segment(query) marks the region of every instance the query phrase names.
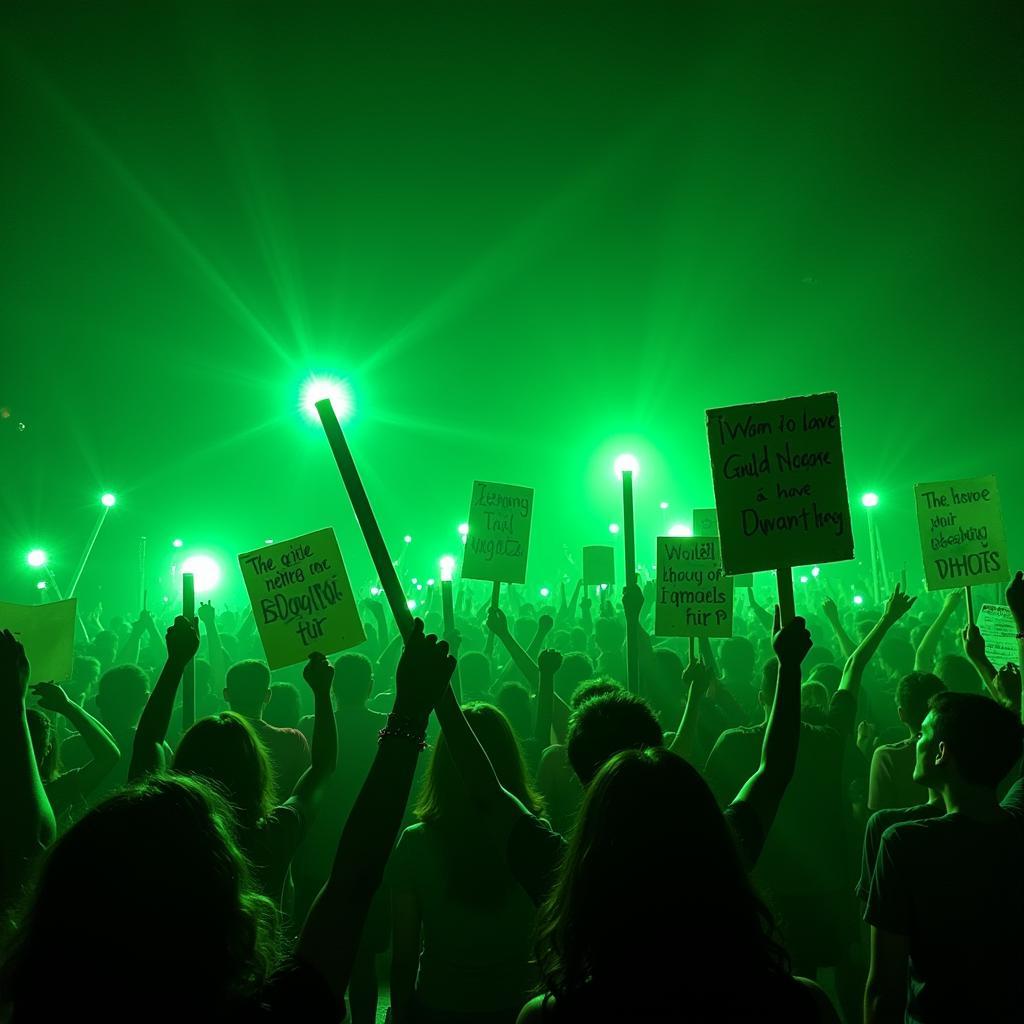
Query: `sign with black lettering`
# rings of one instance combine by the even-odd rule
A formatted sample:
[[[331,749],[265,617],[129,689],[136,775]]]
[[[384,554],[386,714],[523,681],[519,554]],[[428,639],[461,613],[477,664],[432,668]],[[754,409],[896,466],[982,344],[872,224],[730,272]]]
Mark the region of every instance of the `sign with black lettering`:
[[[1015,619],[1009,607],[1001,605],[983,604],[977,616],[977,626],[985,641],[987,658],[999,670],[1009,663],[1017,664],[1020,660],[1019,645],[1016,636],[1017,631]]]
[[[732,637],[734,581],[723,572],[718,537],[658,537],[657,542],[657,567],[655,617],[655,634],[659,636]]]
[[[468,519],[468,528],[461,575],[465,579],[471,579],[520,584],[525,583],[534,494],[533,488],[475,480]]]
[[[693,509],[693,536],[719,536],[717,513],[716,508],[709,509]],[[753,587],[753,573],[744,573],[733,577],[734,587],[747,588]]]
[[[729,575],[850,559],[854,553],[837,395],[829,393],[749,405],[707,410],[707,426],[723,564]]]
[[[334,531],[328,528],[295,539],[265,546],[237,556],[269,667],[274,670],[303,661],[314,651],[327,655],[356,646],[365,640],[365,634]]]
[[[1010,576],[1003,522],[997,485],[994,475],[976,478],[915,485],[915,493],[927,589],[931,591],[1007,581]]]

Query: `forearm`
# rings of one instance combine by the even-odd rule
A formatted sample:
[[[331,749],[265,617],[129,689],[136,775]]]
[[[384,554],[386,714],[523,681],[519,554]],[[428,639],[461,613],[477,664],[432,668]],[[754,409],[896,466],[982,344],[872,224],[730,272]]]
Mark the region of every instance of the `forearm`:
[[[843,626],[840,618],[838,616],[829,619],[829,623],[836,638],[839,644],[841,652],[844,658],[850,658],[854,653],[856,649],[856,645]]]
[[[699,685],[691,685],[686,705],[679,728],[676,732],[669,747],[670,751],[687,760],[691,760],[693,755],[699,719],[700,706],[703,694]]]
[[[311,748],[311,768],[317,779],[326,779],[336,771],[338,750],[335,714],[329,688],[314,692],[314,721]]]
[[[32,746],[24,704],[5,710],[0,715],[0,776],[4,781],[4,826],[0,831],[0,878],[0,898],[13,896],[28,872],[31,860],[53,840],[56,830],[53,812],[44,790]]]
[[[77,705],[71,704],[64,712],[65,717],[77,730],[92,757],[94,762],[112,767],[120,760],[120,751],[113,737],[101,723]]]
[[[941,635],[953,613],[953,609],[944,607],[927,631],[919,644],[915,657],[915,670],[921,672],[931,672],[933,668],[935,655]]]
[[[536,691],[538,684],[538,669],[536,663],[508,631],[495,634],[509,654],[513,662],[524,677],[532,690]]]
[[[864,671],[894,622],[883,616],[876,624],[848,658],[839,689],[851,691],[854,695],[858,694]]]
[[[133,630],[118,650],[114,664],[120,665],[125,664],[137,664],[139,655],[141,640],[141,635],[137,633]]]
[[[461,778],[469,791],[472,800],[484,809],[497,805],[502,795],[502,788],[487,755],[456,701],[452,689],[447,687],[436,706],[435,712],[447,742],[450,753]]]
[[[175,698],[182,679],[184,665],[168,659],[141,715],[136,731],[129,774],[129,781],[159,767],[159,747],[165,740],[173,712]]]
[[[795,768],[800,732],[800,700],[801,672],[799,666],[780,666],[779,675],[776,691],[762,746],[761,770],[779,791],[783,791],[791,779]]]
[[[550,742],[553,712],[554,694],[554,674],[545,671],[539,673],[539,686],[536,700],[537,711],[535,727],[535,744],[538,763],[540,755]],[[532,765],[535,770],[537,765]]]
[[[749,606],[760,626],[770,634],[771,634],[773,626],[773,616],[757,602],[752,587],[747,590]]]

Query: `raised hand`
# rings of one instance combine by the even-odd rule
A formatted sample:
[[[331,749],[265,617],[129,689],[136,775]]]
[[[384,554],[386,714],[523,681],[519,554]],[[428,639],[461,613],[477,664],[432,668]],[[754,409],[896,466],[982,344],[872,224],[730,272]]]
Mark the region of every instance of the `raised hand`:
[[[451,656],[448,643],[433,635],[425,636],[423,620],[416,618],[412,632],[406,642],[396,673],[396,690],[395,713],[413,721],[425,723],[431,711],[449,683],[456,666],[455,658]]]
[[[38,702],[38,706],[44,710],[59,714],[65,714],[71,708],[75,706],[63,688],[52,681],[34,684],[31,689]]]
[[[826,597],[822,602],[821,608],[823,616],[832,624],[839,622],[839,611],[835,601],[830,597]]]
[[[538,620],[538,631],[541,636],[545,636],[550,633],[554,625],[554,620],[549,614],[542,614]]]
[[[946,614],[951,614],[959,605],[963,598],[964,594],[963,589],[958,587],[958,588],[948,591],[944,600],[943,611]]]
[[[538,666],[540,673],[549,676],[553,676],[561,667],[563,660],[562,654],[558,651],[553,649],[546,649],[540,652],[538,659]]]
[[[812,640],[803,617],[795,617],[781,629],[781,615],[778,606],[776,606],[773,648],[781,666],[788,667],[799,667],[812,645]]]
[[[189,622],[184,616],[177,616],[166,634],[166,642],[169,662],[174,665],[183,668],[195,655],[199,647],[199,634],[195,622]]]
[[[335,668],[322,653],[312,652],[303,670],[303,678],[315,694],[329,692],[335,673]]]
[[[635,581],[622,588],[622,606],[627,619],[639,620],[645,600],[644,592]]]
[[[197,616],[208,630],[214,626],[216,621],[216,611],[211,602],[208,600],[200,603],[197,609]]]
[[[687,664],[682,675],[682,680],[687,693],[703,697],[707,691],[715,682],[714,677],[709,667],[703,659],[698,658]]]
[[[865,721],[860,721],[857,728],[856,743],[859,751],[866,760],[870,760],[874,750],[878,744],[877,733],[877,729],[873,722]]]
[[[1009,585],[1006,592],[1007,603],[1014,617],[1019,631],[1024,631],[1024,572],[1018,571]]]
[[[916,601],[917,597],[910,598],[901,591],[900,583],[897,583],[887,603],[884,614],[885,618],[890,625],[894,624],[909,611]]]
[[[488,611],[486,623],[488,629],[498,637],[509,636],[509,628],[507,618],[503,610],[493,605]]]
[[[994,689],[1001,700],[1008,706],[1020,712],[1022,691],[1021,674],[1019,669],[1014,663],[1009,663],[1002,668],[998,670],[993,682]]]
[[[984,662],[986,658],[986,643],[977,624],[971,624],[962,631],[962,640],[965,653],[972,662]]]
[[[0,698],[5,700],[13,699],[19,702],[24,701],[29,673],[29,663],[23,646],[8,629],[0,630]]]

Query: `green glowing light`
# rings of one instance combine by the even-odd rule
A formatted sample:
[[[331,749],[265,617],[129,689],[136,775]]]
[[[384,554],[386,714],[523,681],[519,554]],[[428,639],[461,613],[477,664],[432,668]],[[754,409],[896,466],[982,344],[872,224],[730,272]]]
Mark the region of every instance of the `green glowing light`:
[[[375,586],[370,588],[370,594],[374,597],[378,596],[381,592],[379,588]]]
[[[617,478],[621,480],[624,471],[628,471],[632,473],[633,480],[635,481],[639,474],[639,463],[635,456],[628,453],[620,454],[615,460],[614,465],[614,470]]]
[[[809,581],[809,577],[805,575],[801,575],[799,579],[800,583],[803,584],[807,584]]]
[[[549,597],[550,593],[549,588],[545,587],[540,587],[540,596],[544,598]]]
[[[351,416],[353,409],[353,402],[351,390],[346,382],[333,376],[319,376],[311,375],[304,383],[301,390],[300,407],[307,417],[315,422],[319,423],[319,416],[316,410],[316,403],[325,398],[329,398],[338,420],[343,422]]]
[[[47,562],[47,557],[46,552],[41,549],[33,549],[27,553],[27,562],[30,567],[43,567]]]
[[[451,581],[456,562],[455,557],[448,555],[444,555],[440,560],[440,576],[442,581]]]
[[[618,523],[612,522],[614,523],[610,523],[608,529],[611,534],[618,534],[620,530],[620,527]]]
[[[107,508],[113,507],[116,503],[116,496],[112,493],[103,493],[100,500],[103,506]]]
[[[860,595],[855,595],[853,599],[854,604],[858,605],[862,605],[864,598]]]
[[[417,603],[415,599],[407,599],[407,606],[410,611],[414,611],[417,607]]]
[[[183,546],[183,540],[179,538],[172,539],[172,547],[179,549]]]
[[[820,575],[821,570],[818,566],[814,566],[811,571],[811,575],[816,578]]]
[[[36,589],[42,591],[47,589],[47,582],[43,580],[39,580],[36,585]]]
[[[667,510],[669,507],[669,503],[666,501],[662,501],[659,506],[661,510]]]
[[[684,524],[675,524],[669,527],[668,535],[672,537],[691,537],[694,535],[691,527]]]
[[[194,589],[197,594],[206,593],[214,589],[219,583],[222,575],[220,566],[212,557],[202,554],[188,556],[182,564],[181,569],[182,574],[191,573],[194,578]]]
[[[867,508],[872,508],[877,506],[879,502],[879,498],[877,494],[873,492],[868,492],[863,495],[861,499],[862,505]]]
[[[425,584],[429,587],[434,587],[435,583],[436,582],[434,578],[428,578]]]

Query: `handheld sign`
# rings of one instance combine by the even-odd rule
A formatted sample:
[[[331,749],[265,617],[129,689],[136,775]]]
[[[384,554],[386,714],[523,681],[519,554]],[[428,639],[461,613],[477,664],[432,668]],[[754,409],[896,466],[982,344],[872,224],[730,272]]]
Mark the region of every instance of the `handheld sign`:
[[[273,670],[304,661],[313,651],[328,654],[354,647],[365,640],[365,633],[333,529],[327,528],[304,536],[260,548],[237,556],[269,667]]]
[[[582,552],[583,576],[584,586],[597,586],[601,584],[613,585],[615,581],[614,568],[614,547],[600,545],[584,546]]]
[[[707,410],[707,425],[723,565],[730,575],[853,558],[854,550],[842,446],[837,394],[829,393],[749,405]]]
[[[734,581],[724,574],[721,562],[719,538],[706,536],[689,538],[671,537],[657,537],[657,569],[655,619],[655,634],[659,636],[728,637],[732,636]]]
[[[475,480],[468,519],[468,530],[461,573],[463,578],[517,584],[525,583],[534,494],[531,488]]]
[[[988,604],[983,604],[977,617],[977,625],[985,641],[987,658],[998,669],[1009,663],[1017,663],[1020,657],[1018,643],[1016,636],[1017,630],[1013,614],[1007,606]]]
[[[915,493],[927,589],[931,591],[1007,581],[1010,577],[1006,543],[997,485],[994,475],[976,478],[915,485]]]
[[[73,661],[74,631],[77,612],[77,599],[71,599],[39,605],[22,605],[0,602],[0,628],[8,629],[23,645],[30,664],[29,684],[47,681],[62,683],[70,679]]]
[[[693,535],[700,537],[719,536],[717,513],[716,509],[693,509]],[[753,573],[744,573],[735,576],[733,580],[735,587],[744,588],[753,588]]]

